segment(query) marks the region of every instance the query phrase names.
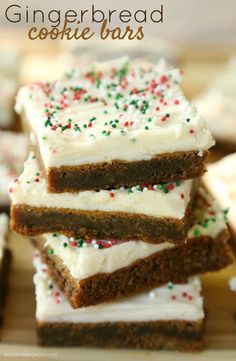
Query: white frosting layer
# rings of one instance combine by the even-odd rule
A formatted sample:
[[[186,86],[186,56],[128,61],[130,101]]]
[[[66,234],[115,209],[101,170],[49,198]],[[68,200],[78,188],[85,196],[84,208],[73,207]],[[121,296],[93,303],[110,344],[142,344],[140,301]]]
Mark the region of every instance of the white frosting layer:
[[[195,103],[198,108],[199,112],[204,118],[213,135],[217,140],[229,142],[236,144],[236,101],[235,103],[236,95],[236,57],[229,62],[229,63],[213,84],[202,94],[195,100]]]
[[[81,280],[90,276],[101,273],[109,273],[128,266],[137,260],[145,258],[155,253],[174,247],[173,243],[164,242],[156,245],[154,244],[148,244],[147,242],[137,241],[119,242],[115,245],[108,248],[99,249],[95,239],[91,245],[86,242],[83,243],[83,247],[73,246],[76,242],[63,235],[58,234],[56,238],[54,234],[45,234],[44,237],[46,239],[45,246],[50,247],[55,255],[59,256],[59,257],[69,270],[72,276],[77,279]],[[109,245],[108,241],[102,241],[104,243]]]
[[[220,234],[222,231],[227,230],[226,220],[226,212],[222,209],[217,201],[213,198],[211,194],[207,192],[204,188],[200,187],[197,194],[194,205],[193,216],[193,220],[194,224],[190,229],[188,233],[188,238],[195,237],[202,235],[209,236],[213,238]]]
[[[154,190],[150,190],[146,187],[140,191],[135,187],[127,189],[123,188],[111,191],[107,190],[93,191],[84,191],[77,193],[66,193],[56,194],[48,193],[46,181],[41,175],[38,164],[33,153],[31,153],[28,159],[25,163],[24,170],[16,182],[12,184],[10,189],[13,204],[24,204],[37,207],[53,207],[86,210],[90,210],[123,212],[141,214],[157,217],[170,217],[180,219],[184,217],[187,206],[190,200],[190,196],[193,182],[192,180],[187,180],[177,184],[173,182],[173,188],[166,193],[156,185]]]
[[[194,108],[184,96],[179,85],[180,79],[180,72],[176,69],[169,69],[163,61],[155,65],[143,62],[130,62],[127,57],[109,62],[95,64],[91,67],[85,67],[69,73],[66,79],[51,83],[38,83],[21,89],[18,94],[16,106],[16,111],[26,118],[37,137],[42,158],[46,168],[52,166],[91,164],[101,162],[109,162],[115,159],[128,161],[147,160],[158,154],[180,151],[198,150],[200,154],[214,144],[213,138]]]
[[[10,182],[19,175],[23,168],[23,163],[27,156],[28,148],[27,143],[27,139],[24,135],[16,133],[5,131],[0,131],[0,205],[9,205],[10,201],[8,190]]]
[[[120,321],[129,322],[155,321],[162,320],[176,320],[197,321],[204,319],[203,300],[201,296],[201,284],[199,278],[192,278],[186,284],[176,285],[169,284],[155,289],[149,292],[120,301],[109,303],[101,304],[84,308],[72,309],[64,296],[51,281],[48,277],[47,272],[47,266],[41,263],[38,253],[34,258],[34,262],[36,269],[36,274],[34,278],[36,297],[36,317],[38,321],[49,322],[61,322],[84,323],[89,322],[93,323],[108,322],[116,322]]]
[[[9,219],[7,215],[3,213],[1,213],[0,216],[0,260],[2,259],[3,251],[4,248],[6,243],[6,239],[9,228]]]
[[[219,161],[215,163],[208,166],[208,172],[204,175],[203,180],[209,190],[218,201],[223,208],[228,209],[228,220],[230,225],[232,229],[236,235],[236,152],[223,158]]]
[[[59,257],[64,265],[67,267],[71,275],[79,281],[85,278],[101,273],[110,273],[130,265],[134,262],[152,255],[174,247],[173,243],[164,242],[156,245],[141,241],[130,241],[126,242],[111,240],[95,240],[79,238],[75,239],[66,237],[65,235],[55,234],[44,234],[45,243],[45,247],[48,247],[53,254]],[[197,237],[201,235],[207,235],[213,238],[217,236],[221,231],[226,230],[226,221],[224,213],[219,206],[203,188],[199,188],[194,211],[194,224],[190,229],[188,233],[188,238]]]

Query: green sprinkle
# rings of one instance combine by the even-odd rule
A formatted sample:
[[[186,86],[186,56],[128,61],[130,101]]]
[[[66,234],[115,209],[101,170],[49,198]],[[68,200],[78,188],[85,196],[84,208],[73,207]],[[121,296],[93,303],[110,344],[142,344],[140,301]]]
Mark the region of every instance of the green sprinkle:
[[[209,226],[208,221],[209,220],[205,220],[203,223],[203,227],[206,228],[208,228],[208,224]]]
[[[54,250],[52,249],[48,249],[48,253],[49,255],[53,255],[54,254]]]
[[[69,245],[65,242],[63,244],[64,249],[65,248]]]
[[[53,233],[53,237],[57,237],[58,235],[55,233]]]
[[[175,185],[176,183],[176,186],[180,186],[181,182],[180,181],[176,181]]]
[[[145,130],[149,130],[149,127],[147,126],[144,127]]]
[[[84,243],[82,239],[79,239],[78,242],[78,246],[79,248],[83,247],[83,243]]]
[[[174,287],[172,282],[169,282],[167,286],[168,288],[168,289],[172,290],[173,288]]]
[[[200,235],[201,233],[199,229],[194,229],[193,231],[193,235],[196,237]]]

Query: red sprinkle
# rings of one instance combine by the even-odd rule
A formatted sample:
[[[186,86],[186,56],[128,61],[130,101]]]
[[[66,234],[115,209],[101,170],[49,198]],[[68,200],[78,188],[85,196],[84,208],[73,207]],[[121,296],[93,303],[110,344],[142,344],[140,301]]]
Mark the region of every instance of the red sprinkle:
[[[177,98],[174,102],[175,105],[179,105],[179,103],[180,103],[178,99]]]
[[[176,296],[174,295],[172,295],[171,298],[172,300],[176,300]]]
[[[184,199],[185,197],[183,193],[180,194],[181,199]]]
[[[115,194],[112,192],[110,192],[109,195],[111,198],[114,198]]]
[[[173,190],[174,188],[174,183],[173,185],[172,183],[168,185],[168,190]]]
[[[161,75],[160,81],[162,84],[166,83],[168,81],[168,77],[164,75],[162,77]]]

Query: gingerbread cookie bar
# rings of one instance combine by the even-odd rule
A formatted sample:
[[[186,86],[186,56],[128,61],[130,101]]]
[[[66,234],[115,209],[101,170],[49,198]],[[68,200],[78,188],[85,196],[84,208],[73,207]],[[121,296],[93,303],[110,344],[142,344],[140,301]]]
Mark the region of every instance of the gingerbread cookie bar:
[[[21,89],[18,94],[16,106],[16,110],[25,120],[35,139],[35,149],[39,150],[39,157],[47,179],[48,191],[54,193],[116,188],[146,183],[151,184],[194,178],[203,174],[205,170],[205,160],[209,149],[214,143],[212,136],[195,109],[184,96],[179,84],[181,79],[179,70],[168,67],[164,62],[154,65],[150,63],[130,61],[127,57],[108,62],[96,63],[90,67],[83,67],[68,73],[65,79],[51,83],[37,83]]]
[[[227,218],[235,240],[236,238],[236,152],[223,158],[219,161],[208,165],[208,171],[204,177],[203,176],[203,181],[208,189],[218,201],[221,206],[225,209],[225,213],[227,213]],[[235,243],[235,250],[236,248],[236,241]]]
[[[135,292],[145,291],[151,288],[159,286],[165,283],[170,279],[175,282],[183,282],[190,276],[211,271],[216,271],[226,266],[232,262],[231,250],[227,242],[229,234],[224,213],[218,205],[204,189],[200,188],[196,199],[194,213],[194,223],[188,233],[188,238],[184,244],[176,246],[172,243],[166,242],[155,244],[149,244],[142,241],[132,241],[98,240],[86,238],[71,238],[58,234],[46,234],[31,241],[40,250],[43,260],[47,264],[50,276],[62,290],[73,308],[85,307],[123,297]]]
[[[27,137],[21,134],[7,131],[0,131],[0,211],[3,211],[9,213],[10,207],[10,199],[8,191],[9,186],[10,182],[18,176],[23,169],[23,163],[27,157],[28,147]]]
[[[25,163],[24,170],[20,177],[14,181],[10,188],[12,203],[12,217],[11,221],[12,229],[21,234],[32,236],[50,232],[60,232],[69,236],[88,236],[103,239],[120,239],[124,240],[135,239],[141,239],[148,242],[157,243],[167,240],[178,243],[184,241],[189,225],[193,198],[195,191],[195,184],[192,180],[180,181],[165,184],[143,185],[127,188],[123,187],[115,190],[85,191],[77,193],[68,193],[52,194],[47,191],[47,185],[33,152]]]
[[[7,46],[0,45],[0,51],[1,55],[0,62],[0,95],[1,93],[0,102],[0,129],[5,130],[11,130],[15,127],[16,116],[13,111],[14,107],[14,101],[18,85],[18,69],[20,57],[20,53],[17,49],[9,47],[8,43]]]
[[[7,291],[8,276],[10,267],[11,259],[11,253],[7,246],[7,238],[9,227],[9,220],[7,215],[3,213],[0,213],[0,323],[2,322],[3,316],[3,310],[5,302],[5,299]]]
[[[51,280],[47,272],[47,266],[41,262],[39,253],[34,258],[36,273],[34,277],[36,300],[36,312],[38,344],[49,346],[82,346],[157,349],[189,350],[194,351],[202,349],[203,345],[204,313],[203,306],[203,299],[201,295],[201,285],[198,278],[189,279],[186,284],[174,285],[170,282],[164,286],[143,294],[136,295],[121,301],[73,310],[62,293]]]
[[[232,152],[236,150],[236,129],[235,125],[236,111],[236,106],[235,102],[236,94],[236,85],[235,81],[236,73],[236,57],[231,59],[222,72],[211,86],[196,98],[195,103],[198,108],[199,112],[204,118],[208,126],[216,140],[216,145]]]

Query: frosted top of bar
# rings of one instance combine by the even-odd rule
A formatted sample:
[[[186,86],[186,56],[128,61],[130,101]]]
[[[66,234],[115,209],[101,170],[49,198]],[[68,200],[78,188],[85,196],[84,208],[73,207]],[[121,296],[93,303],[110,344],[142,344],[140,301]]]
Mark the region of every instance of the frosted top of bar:
[[[209,190],[218,201],[221,206],[228,210],[228,220],[230,225],[232,229],[236,235],[236,152],[223,158],[219,161],[212,164],[208,165],[208,172],[204,175],[203,180]]]
[[[27,137],[23,134],[6,131],[0,131],[0,205],[7,206],[10,204],[10,200],[8,192],[9,185],[11,181],[19,175],[23,168],[23,164],[27,156],[28,146]]]
[[[147,160],[158,154],[196,150],[201,153],[214,145],[214,141],[204,122],[195,109],[184,96],[180,86],[181,76],[179,69],[170,68],[163,60],[156,65],[141,61],[131,61],[125,57],[115,60],[102,63],[95,63],[89,67],[82,67],[68,72],[62,80],[49,83],[39,82],[23,88],[18,92],[16,107],[16,111],[26,118],[32,130],[36,135],[45,167],[67,165],[76,165],[106,162],[116,159],[128,161]]]
[[[50,279],[47,273],[47,266],[41,262],[40,255],[36,254],[34,257],[34,263],[36,270],[36,274],[34,278],[36,297],[36,317],[38,321],[51,322],[61,322],[84,323],[89,322],[93,323],[126,321],[135,322],[165,320],[178,320],[195,321],[203,319],[204,315],[203,306],[203,300],[201,296],[201,284],[199,278],[195,278],[189,279],[188,283],[174,285],[170,283],[158,288],[153,289],[152,291],[135,296],[119,301],[101,304],[84,308],[72,309],[68,302],[64,296]]]
[[[236,57],[232,58],[209,88],[207,89],[195,99],[195,103],[198,108],[199,112],[204,118],[207,125],[216,139],[222,141],[236,144],[236,69]]]

